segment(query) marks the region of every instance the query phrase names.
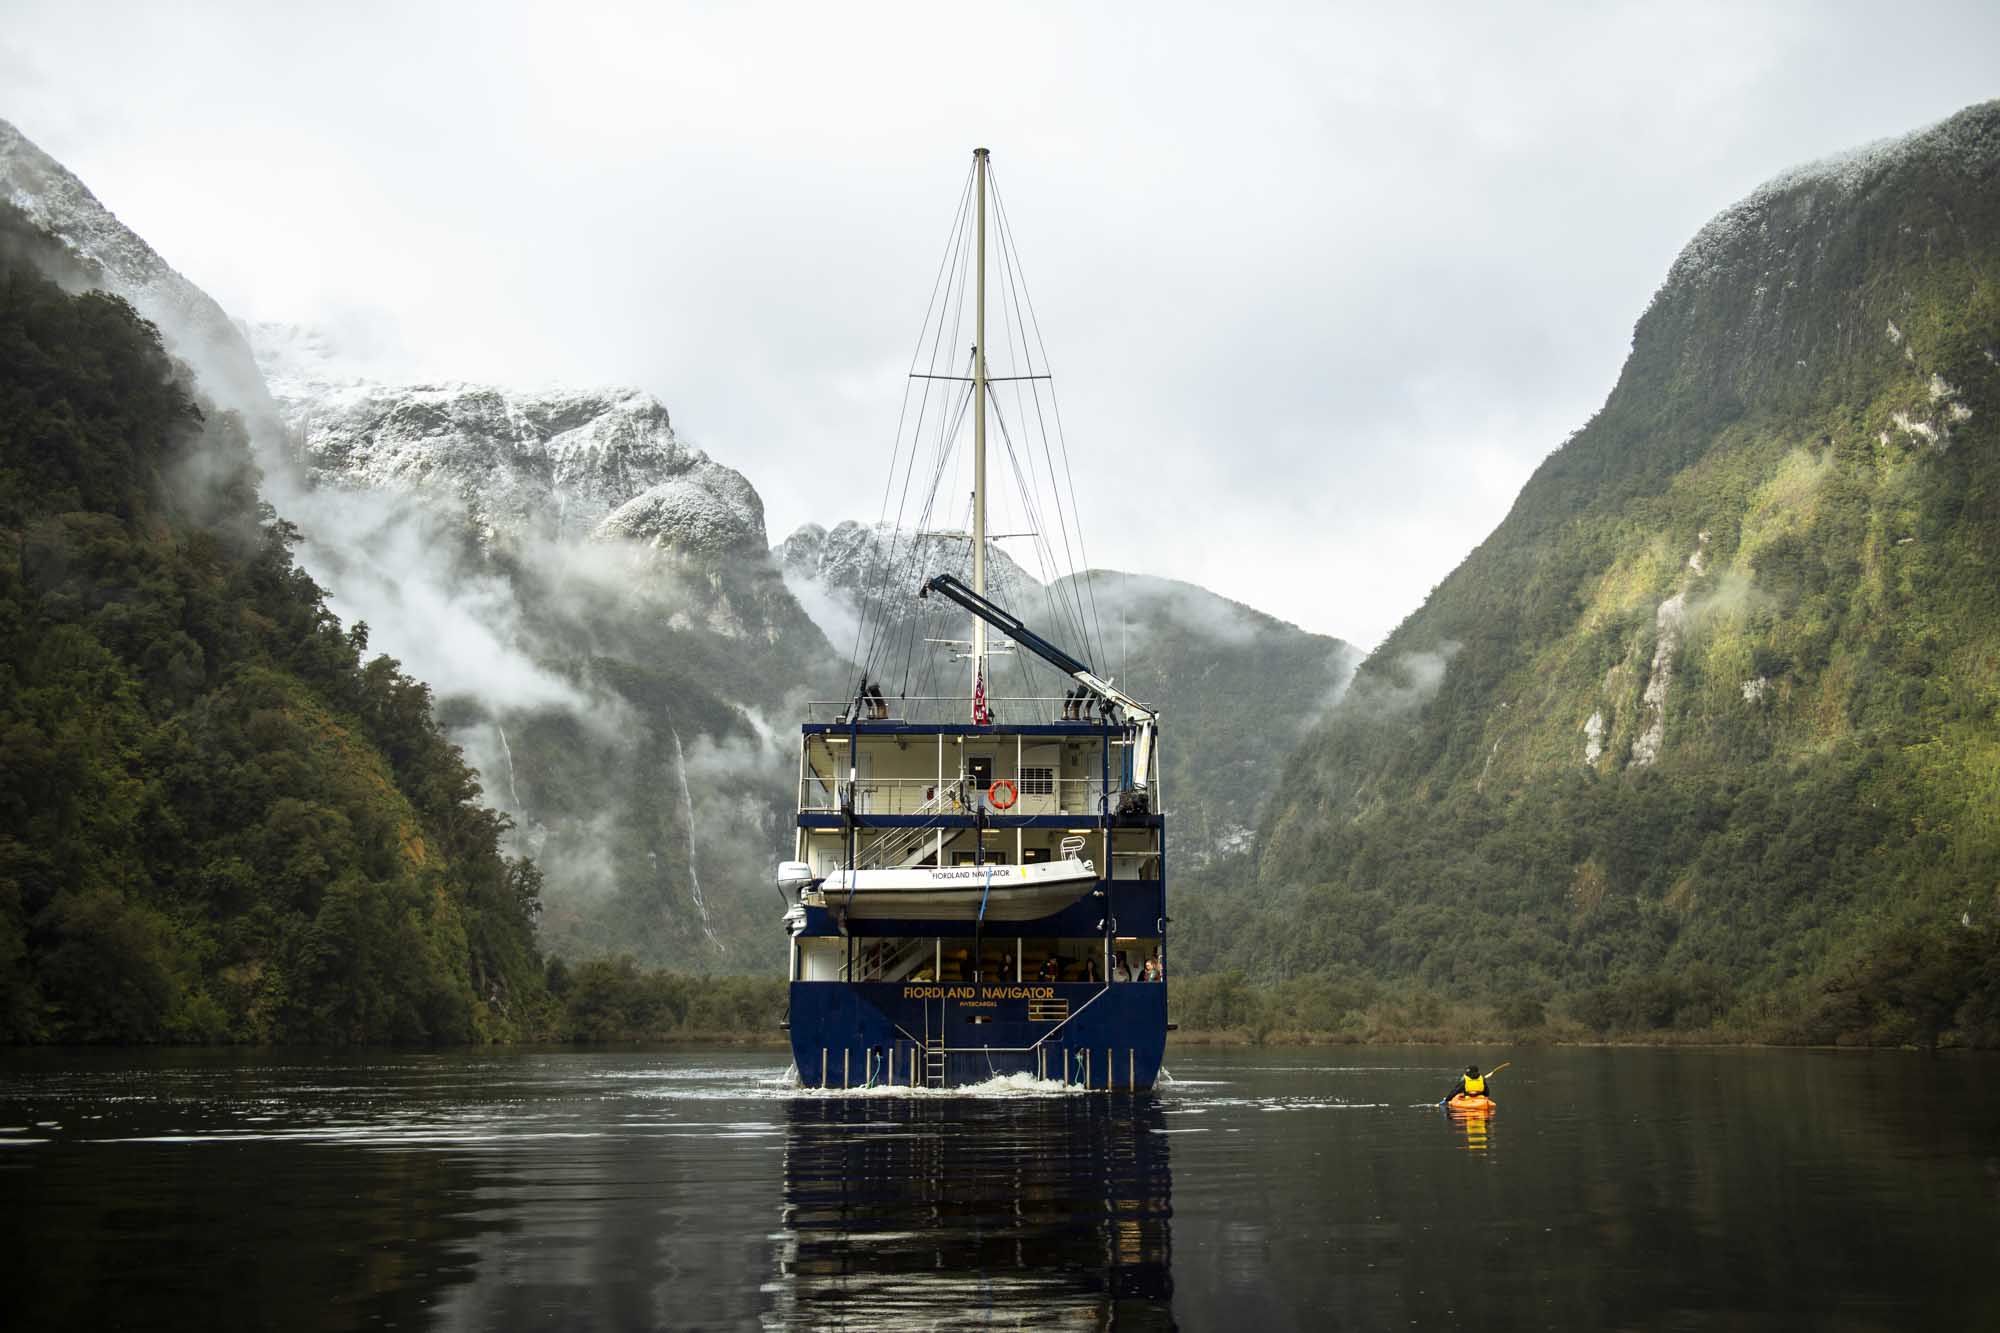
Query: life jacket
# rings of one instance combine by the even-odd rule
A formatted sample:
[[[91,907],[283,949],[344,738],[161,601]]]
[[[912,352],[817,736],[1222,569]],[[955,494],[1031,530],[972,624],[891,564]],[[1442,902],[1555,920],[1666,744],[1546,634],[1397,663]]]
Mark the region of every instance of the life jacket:
[[[1485,1078],[1467,1075],[1462,1077],[1462,1091],[1464,1095],[1472,1096],[1485,1095]]]

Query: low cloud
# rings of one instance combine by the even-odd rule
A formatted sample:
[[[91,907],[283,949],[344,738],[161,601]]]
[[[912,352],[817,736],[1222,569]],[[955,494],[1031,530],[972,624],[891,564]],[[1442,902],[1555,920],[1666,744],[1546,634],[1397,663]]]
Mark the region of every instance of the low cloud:
[[[318,488],[282,497],[282,512],[298,524],[305,539],[298,554],[302,564],[327,591],[327,603],[345,623],[367,622],[372,648],[395,656],[409,673],[427,682],[440,695],[465,694],[495,711],[560,707],[588,715],[597,702],[538,662],[525,646],[524,614],[512,585],[497,573],[461,573],[441,553],[454,541],[444,520],[413,503],[377,493]]]
[[[1364,673],[1356,673],[1341,699],[1343,709],[1372,718],[1386,720],[1401,717],[1426,704],[1437,695],[1451,662],[1462,649],[1461,642],[1447,640],[1433,650],[1400,653],[1385,663],[1374,664]]]

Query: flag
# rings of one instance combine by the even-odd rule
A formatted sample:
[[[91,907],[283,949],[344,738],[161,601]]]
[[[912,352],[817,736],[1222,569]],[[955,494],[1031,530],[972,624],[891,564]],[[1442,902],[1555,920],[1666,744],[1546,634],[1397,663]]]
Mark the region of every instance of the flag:
[[[989,725],[990,719],[984,684],[982,667],[976,675],[975,692],[973,697],[972,720],[974,724],[982,726]]]

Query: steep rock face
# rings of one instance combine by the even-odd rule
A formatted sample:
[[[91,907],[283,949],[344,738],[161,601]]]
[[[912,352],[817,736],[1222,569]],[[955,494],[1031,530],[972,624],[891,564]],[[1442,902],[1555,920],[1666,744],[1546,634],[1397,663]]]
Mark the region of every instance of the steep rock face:
[[[128,301],[145,318],[157,325],[168,350],[197,369],[205,392],[257,422],[271,412],[270,399],[245,340],[219,305],[169,264],[111,213],[75,175],[31,142],[11,124],[0,119],[0,195],[19,208],[31,224],[59,240],[89,268],[106,289]]]
[[[466,608],[481,626],[497,629],[504,670],[483,658],[464,679],[447,667],[433,679],[452,728],[548,877],[543,939],[560,953],[634,952],[647,961],[700,969],[758,969],[782,946],[760,912],[788,798],[786,749],[769,728],[832,661],[829,646],[789,593],[768,549],[761,499],[747,479],[679,438],[663,405],[632,389],[518,391],[465,383],[383,384],[354,372],[328,334],[286,326],[257,326],[251,338],[312,489],[302,501],[322,517],[315,530],[338,533],[350,512],[359,544],[382,543],[381,531],[418,532],[419,567],[406,572],[439,604]],[[371,623],[402,619],[404,570],[357,558],[340,584]]]
[[[1301,939],[1323,956],[1470,988],[1586,994],[1713,964],[1746,996],[1805,1015],[1809,984],[1868,940],[1880,921],[1984,921],[1999,906],[2000,830],[1977,785],[2000,761],[1993,682],[2000,657],[2000,464],[2000,102],[1905,138],[1790,172],[1723,213],[1688,245],[1635,329],[1632,352],[1604,409],[1539,467],[1506,519],[1363,666],[1349,695],[1292,759],[1262,857],[1266,890],[1321,882],[1351,893],[1363,940]]]
[[[599,535],[640,541],[655,548],[702,554],[761,552],[765,544],[761,501],[745,478],[677,438],[666,408],[649,395],[634,389],[517,391],[464,383],[386,385],[344,374],[326,337],[284,326],[257,326],[252,343],[306,469],[320,483],[404,493],[461,510],[487,540],[524,536],[564,542]]]
[[[1260,807],[1276,787],[1280,758],[1345,685],[1358,656],[1340,640],[1308,632],[1190,584],[1114,571],[1092,571],[1044,584],[996,547],[988,555],[988,586],[993,599],[1139,697],[1164,710],[1164,782],[1176,821],[1175,855],[1182,865],[1197,866],[1250,847]],[[959,636],[964,614],[935,600],[922,602],[887,569],[965,574],[970,561],[964,540],[923,536],[849,521],[828,529],[809,523],[776,548],[788,584],[840,650],[868,655],[878,635],[895,646],[884,658],[919,679],[950,679],[962,669],[934,645],[912,644],[926,635]],[[1024,653],[994,659],[995,693],[1055,696],[1071,685]],[[1088,642],[1078,642],[1077,619],[1095,622]],[[905,688],[902,679],[883,682],[892,694]],[[866,611],[868,632],[856,635]]]

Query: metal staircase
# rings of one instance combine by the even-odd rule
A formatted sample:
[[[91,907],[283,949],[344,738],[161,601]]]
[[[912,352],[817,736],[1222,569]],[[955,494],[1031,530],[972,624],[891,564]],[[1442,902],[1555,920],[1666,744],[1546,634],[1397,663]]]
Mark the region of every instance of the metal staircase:
[[[937,830],[937,824],[925,824],[902,828],[868,846],[861,854],[869,864],[861,868],[909,868],[922,861],[929,851],[929,839]],[[912,813],[919,816],[934,816],[965,808],[960,797],[961,783],[955,781],[941,785],[932,796]]]
[[[934,956],[935,947],[933,941],[925,938],[911,938],[898,949],[884,952],[872,958],[864,956],[850,975],[848,967],[843,965],[841,979],[857,982],[902,980],[923,961]]]

